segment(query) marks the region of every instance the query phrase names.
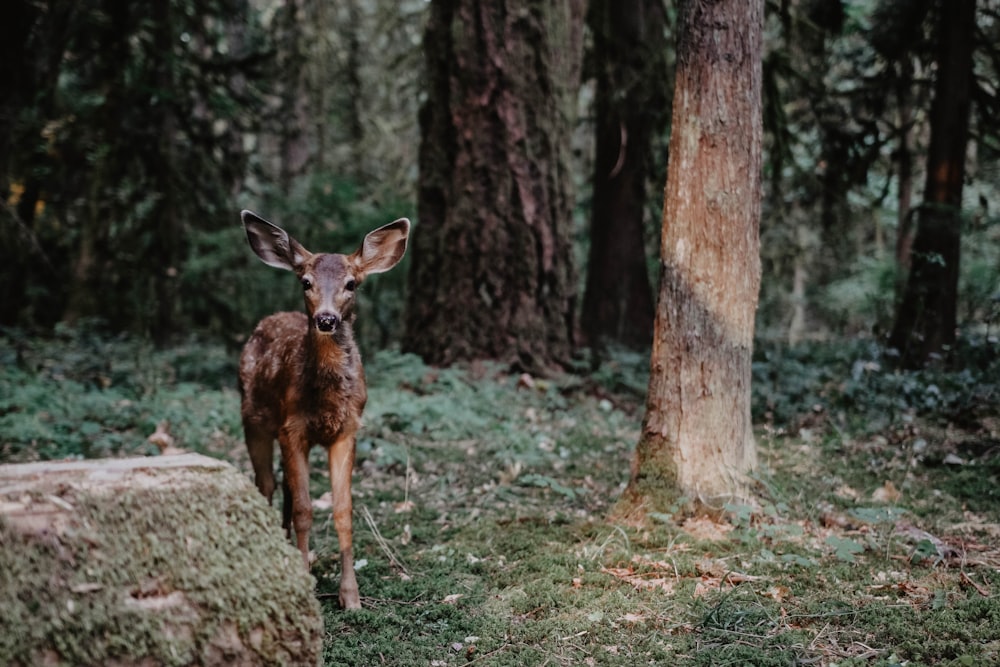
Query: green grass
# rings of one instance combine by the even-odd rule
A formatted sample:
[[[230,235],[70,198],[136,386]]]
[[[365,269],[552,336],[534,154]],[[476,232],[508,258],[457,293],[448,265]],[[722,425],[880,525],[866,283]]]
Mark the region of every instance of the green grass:
[[[617,352],[596,371],[526,383],[491,364],[435,370],[408,356],[383,351],[367,360],[370,394],[355,476],[355,553],[364,611],[346,615],[337,606],[336,536],[327,512],[319,509],[313,531],[317,591],[326,619],[325,665],[791,665],[984,665],[1000,660],[1000,484],[1000,422],[996,414],[998,363],[982,349],[970,349],[968,369],[896,373],[867,342],[788,350],[762,348],[755,364],[755,410],[761,466],[756,504],[730,507],[725,524],[654,517],[646,526],[615,525],[606,516],[624,486],[642,415],[645,359]],[[118,456],[156,453],[146,438],[165,420],[177,446],[229,460],[250,474],[240,435],[234,352],[196,342],[159,352],[138,341],[65,333],[58,339],[40,342],[8,333],[0,352],[0,461],[19,461],[79,456]],[[327,491],[322,452],[314,450],[313,498]]]

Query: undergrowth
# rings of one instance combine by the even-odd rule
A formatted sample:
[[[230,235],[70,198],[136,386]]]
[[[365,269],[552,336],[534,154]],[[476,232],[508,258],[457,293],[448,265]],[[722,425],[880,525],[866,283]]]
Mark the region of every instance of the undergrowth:
[[[754,411],[760,454],[757,503],[730,507],[724,522],[656,515],[644,526],[615,525],[605,516],[624,486],[642,415],[646,357],[616,351],[595,370],[546,379],[515,375],[488,363],[441,369],[428,367],[414,357],[384,350],[368,359],[369,397],[354,483],[356,566],[365,610],[347,615],[337,608],[337,543],[323,494],[328,490],[322,451],[315,450],[312,483],[317,516],[313,531],[315,589],[326,614],[326,665],[621,665],[644,664],[739,665],[865,665],[984,664],[1000,660],[1000,576],[998,368],[995,343],[965,343],[949,367],[903,373],[869,341],[795,348],[759,345],[754,365]],[[233,352],[196,342],[158,351],[141,341],[65,331],[54,340],[39,341],[7,331],[0,350],[0,461],[156,454],[150,435],[167,432],[175,446],[230,460],[250,474],[240,432]]]

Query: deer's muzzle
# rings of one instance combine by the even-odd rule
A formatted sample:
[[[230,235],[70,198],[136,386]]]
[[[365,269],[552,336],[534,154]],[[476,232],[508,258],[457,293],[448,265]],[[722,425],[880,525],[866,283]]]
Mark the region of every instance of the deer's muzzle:
[[[331,333],[335,331],[339,325],[341,320],[339,316],[333,313],[322,313],[314,316],[314,322],[316,327],[320,332]]]

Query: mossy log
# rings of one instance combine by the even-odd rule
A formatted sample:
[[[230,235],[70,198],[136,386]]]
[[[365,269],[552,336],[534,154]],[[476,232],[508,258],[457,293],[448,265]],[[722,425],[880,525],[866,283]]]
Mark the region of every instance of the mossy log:
[[[285,540],[275,514],[244,476],[224,462],[193,454],[150,458],[0,465],[0,664],[26,667],[40,665],[316,665],[321,657],[323,624],[311,577],[302,567],[300,554]]]

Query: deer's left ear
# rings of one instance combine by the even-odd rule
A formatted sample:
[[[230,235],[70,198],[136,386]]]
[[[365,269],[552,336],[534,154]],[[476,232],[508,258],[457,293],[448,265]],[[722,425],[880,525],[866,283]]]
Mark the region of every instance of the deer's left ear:
[[[361,246],[351,257],[363,276],[374,273],[379,273],[387,271],[395,266],[402,258],[405,252],[410,228],[410,223],[408,219],[402,218],[377,229],[367,234]]]

